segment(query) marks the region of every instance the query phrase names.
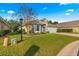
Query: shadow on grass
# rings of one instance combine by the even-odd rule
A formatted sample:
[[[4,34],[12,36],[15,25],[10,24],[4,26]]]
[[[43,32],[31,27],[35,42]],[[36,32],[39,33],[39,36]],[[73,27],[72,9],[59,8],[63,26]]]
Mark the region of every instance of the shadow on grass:
[[[41,48],[35,45],[33,45],[25,52],[24,56],[33,56],[37,53],[36,52]]]
[[[17,41],[17,43],[19,43],[23,41],[24,40],[21,40]]]

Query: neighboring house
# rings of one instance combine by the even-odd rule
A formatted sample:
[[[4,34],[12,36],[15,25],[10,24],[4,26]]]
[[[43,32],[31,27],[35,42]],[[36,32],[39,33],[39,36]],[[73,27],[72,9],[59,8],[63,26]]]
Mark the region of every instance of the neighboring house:
[[[48,21],[46,20],[32,20],[30,21],[24,21],[23,29],[25,29],[25,33],[26,32],[30,31],[28,32],[38,33],[43,32],[47,32]]]
[[[56,25],[50,24],[48,24],[48,29],[49,33],[55,33],[59,30],[57,29],[64,30],[62,29],[68,30],[66,31],[73,30],[69,32],[72,32],[79,33],[79,20],[75,20],[77,21],[71,21],[60,23]]]
[[[60,29],[72,29],[72,33],[73,32],[79,33],[79,20],[75,20],[77,21],[73,21],[65,22],[57,24],[57,28]]]
[[[10,28],[9,24],[7,23],[3,20],[2,19],[1,17],[0,19],[0,31],[3,30],[9,30]]]

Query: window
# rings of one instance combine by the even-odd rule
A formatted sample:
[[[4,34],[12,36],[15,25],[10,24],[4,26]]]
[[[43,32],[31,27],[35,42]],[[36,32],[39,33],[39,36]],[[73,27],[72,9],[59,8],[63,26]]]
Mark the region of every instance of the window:
[[[39,31],[39,25],[37,23],[37,31]]]

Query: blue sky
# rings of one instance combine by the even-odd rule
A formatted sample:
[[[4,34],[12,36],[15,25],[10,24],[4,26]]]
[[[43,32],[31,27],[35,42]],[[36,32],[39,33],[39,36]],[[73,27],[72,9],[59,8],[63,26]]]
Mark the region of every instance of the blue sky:
[[[70,21],[75,20],[79,20],[79,4],[75,3],[70,3],[72,4],[66,3],[29,3],[25,4],[29,7],[30,7],[35,11],[38,13],[38,17],[39,19],[46,18],[49,20],[61,22]],[[10,19],[10,16],[12,13],[16,13],[18,8],[20,7],[20,3],[12,3],[14,4],[10,3],[2,4],[4,3],[1,4],[0,2],[0,16],[2,16],[2,17]]]

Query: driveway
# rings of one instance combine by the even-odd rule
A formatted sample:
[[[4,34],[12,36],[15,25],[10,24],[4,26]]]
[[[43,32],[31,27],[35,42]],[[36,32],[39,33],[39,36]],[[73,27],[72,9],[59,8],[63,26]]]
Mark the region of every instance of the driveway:
[[[57,56],[79,56],[79,41],[74,41],[76,42],[73,42],[69,44],[60,51]]]
[[[58,34],[70,36],[79,37],[79,34],[75,34],[67,33],[55,33]]]

